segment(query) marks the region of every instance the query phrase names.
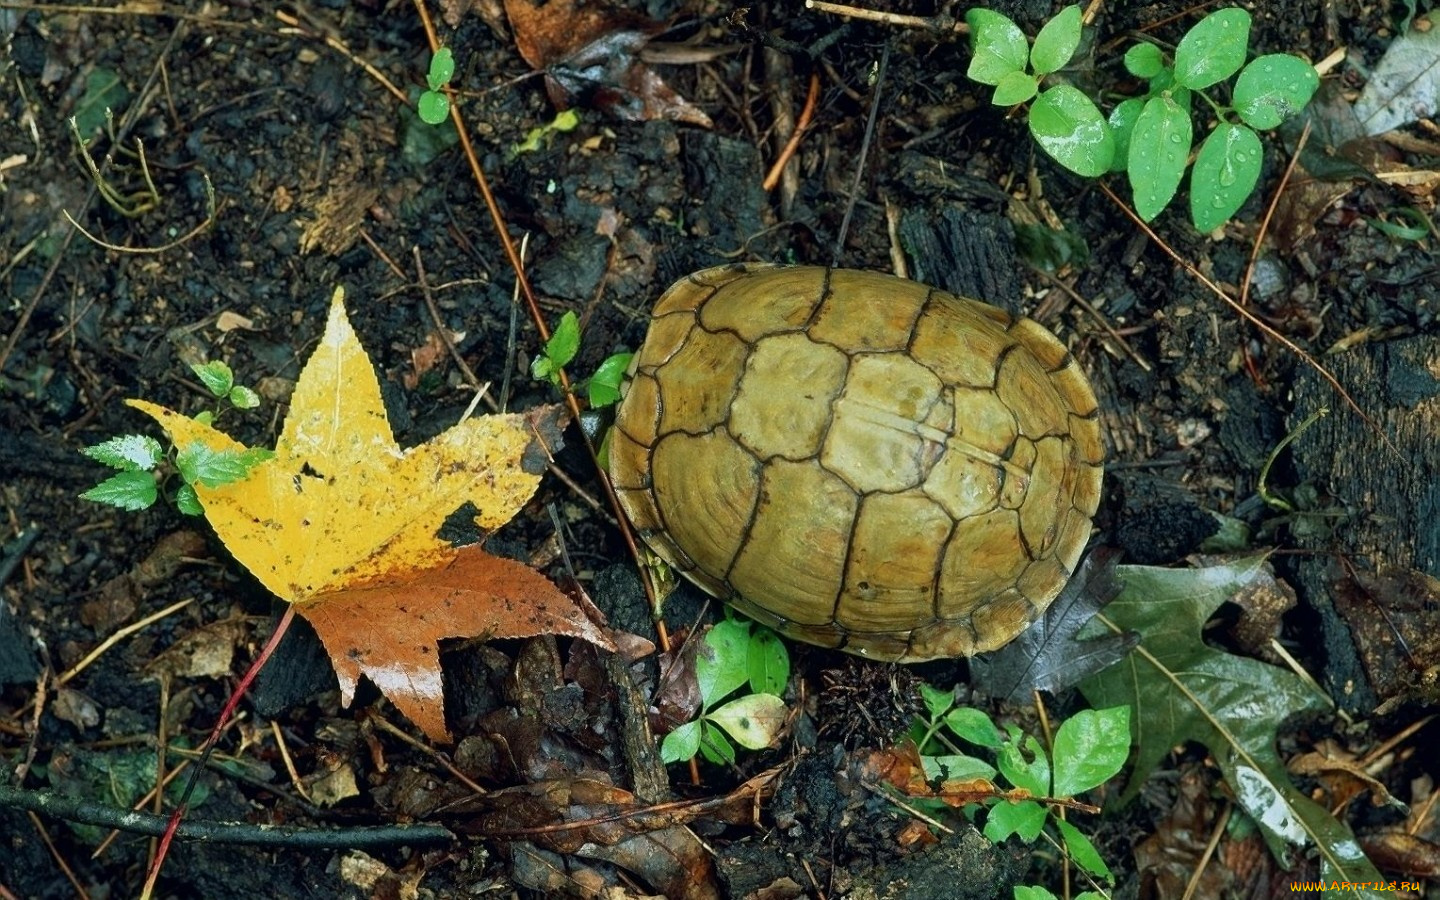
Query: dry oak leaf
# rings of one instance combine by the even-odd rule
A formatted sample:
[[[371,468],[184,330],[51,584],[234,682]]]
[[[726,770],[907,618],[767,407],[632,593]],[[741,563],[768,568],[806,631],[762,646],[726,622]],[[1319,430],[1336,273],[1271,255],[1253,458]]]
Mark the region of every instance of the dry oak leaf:
[[[273,458],[255,465],[244,479],[217,486],[194,484],[205,515],[235,558],[314,627],[334,665],[345,706],[349,706],[362,673],[433,740],[447,741],[438,642],[443,638],[569,635],[612,649],[611,642],[571,599],[538,573],[517,562],[489,555],[476,544],[458,548],[436,536],[446,518],[469,502],[478,512],[474,520],[485,535],[509,521],[534,494],[546,462],[546,447],[558,444],[559,409],[471,418],[419,446],[402,451],[392,436],[374,369],[346,317],[342,290],[336,289],[323,338],[300,375]],[[154,404],[131,400],[129,404],[155,418],[181,451],[199,444],[218,454],[240,453],[247,448],[212,427]]]

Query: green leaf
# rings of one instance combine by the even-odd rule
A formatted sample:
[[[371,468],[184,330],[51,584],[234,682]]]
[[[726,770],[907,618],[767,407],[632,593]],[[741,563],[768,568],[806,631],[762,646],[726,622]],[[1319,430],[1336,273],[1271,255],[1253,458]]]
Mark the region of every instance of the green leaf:
[[[441,125],[449,116],[450,102],[446,94],[436,91],[426,91],[420,95],[417,105],[417,113],[422,121],[430,125]]]
[[[145,509],[154,504],[158,496],[154,477],[149,471],[124,471],[113,476],[79,495],[83,499],[104,504],[128,511],[135,511]]]
[[[979,83],[997,85],[1002,77],[1010,73],[1024,71],[1029,49],[1025,35],[1015,23],[1004,15],[981,8],[972,8],[966,12],[966,21],[970,28],[970,41],[972,59],[967,70],[967,77]]]
[[[77,129],[82,138],[88,139],[106,123],[107,112],[116,113],[127,103],[130,96],[117,71],[103,67],[96,67],[86,74],[85,81],[85,91],[75,105],[73,118]]]
[[[176,492],[175,503],[178,511],[185,515],[192,516],[201,516],[205,513],[195,488],[189,484],[182,484]]]
[[[1056,817],[1055,822],[1071,858],[1089,873],[1113,882],[1113,875],[1097,850],[1088,837],[1068,821]]]
[[[747,671],[750,690],[757,694],[783,695],[791,671],[787,650],[777,635],[767,628],[756,626],[748,642]]]
[[[962,754],[949,754],[936,756],[921,756],[922,767],[928,780],[942,780],[969,781],[978,780],[993,781],[998,771],[990,764],[977,758]]]
[[[207,487],[215,487],[240,481],[247,477],[251,468],[273,457],[273,452],[263,448],[250,448],[243,451],[223,450],[218,451],[198,442],[179,449],[176,456],[176,465],[185,481],[190,484],[200,483]]]
[[[589,401],[592,408],[600,408],[617,403],[621,396],[620,388],[634,358],[634,353],[618,353],[607,357],[600,365],[587,384]]]
[[[1061,84],[1042,92],[1030,109],[1029,128],[1037,143],[1062,166],[1084,177],[1097,177],[1109,171],[1114,158],[1115,142],[1108,125],[1095,104],[1084,94],[1073,86]]]
[[[1192,127],[1189,115],[1173,101],[1163,96],[1149,99],[1136,121],[1132,132],[1127,170],[1134,197],[1135,209],[1142,220],[1149,222],[1165,208],[1173,197],[1183,176],[1192,141]]]
[[[666,764],[686,761],[694,757],[699,750],[702,726],[700,720],[682,724],[664,737],[661,747],[661,759]]]
[[[1208,15],[1190,29],[1177,46],[1175,56],[1175,77],[1178,82],[1193,90],[1202,90],[1230,77],[1244,65],[1252,16],[1245,10],[1237,7],[1222,9]]]
[[[1057,229],[1041,224],[1017,223],[1014,227],[1016,248],[1024,261],[1038,269],[1053,274],[1071,265],[1082,265],[1089,260],[1089,250],[1082,233],[1061,228]]]
[[[544,353],[552,362],[556,369],[562,368],[570,363],[578,353],[580,342],[580,331],[577,317],[573,311],[566,311],[544,347]]]
[[[1051,781],[1050,763],[1044,748],[1035,737],[1021,733],[1014,725],[1008,725],[1009,739],[997,751],[996,759],[999,770],[1011,784],[1036,796],[1045,796],[1049,793]],[[1025,752],[1029,752],[1030,758],[1026,758]]]
[[[1246,66],[1237,79],[1233,95],[1234,108],[1244,122],[1257,129],[1271,129],[1277,127],[1285,118],[1298,112],[1306,106],[1319,86],[1319,76],[1314,67],[1300,58],[1287,54],[1271,54],[1259,57]]]
[[[237,409],[254,409],[260,405],[260,397],[253,389],[243,386],[237,385],[230,390],[228,397],[230,404]]]
[[[1063,723],[1057,731],[1052,752],[1054,769],[1052,795],[1057,798],[1070,798],[1105,783],[1119,772],[1129,754],[1131,739],[1129,706],[1120,706],[1101,710],[1082,710]]]
[[[1159,47],[1146,41],[1134,45],[1127,50],[1124,59],[1126,70],[1137,77],[1149,79],[1159,74],[1165,68],[1163,55]]]
[[[1042,831],[1048,815],[1044,807],[1033,801],[1014,801],[1003,800],[993,806],[987,807],[985,828],[982,833],[994,843],[1000,843],[1013,834],[1026,843],[1033,843]]]
[[[447,47],[441,47],[432,58],[427,75],[427,83],[431,90],[437,92],[451,81],[454,73],[455,65],[452,51]]]
[[[538,380],[544,380],[558,384],[558,377],[553,363],[548,356],[541,355],[533,359],[531,367],[532,376]]]
[[[1082,26],[1080,5],[1072,5],[1063,9],[1043,26],[1037,35],[1030,53],[1030,64],[1036,75],[1043,75],[1057,71],[1068,64],[1079,44]]]
[[[1390,238],[1403,241],[1418,241],[1428,236],[1434,227],[1424,213],[1415,206],[1395,208],[1392,215],[1410,222],[1408,225],[1376,218],[1366,218],[1367,223]]]
[[[1081,690],[1094,707],[1131,705],[1133,734],[1141,736],[1123,801],[1135,793],[1172,747],[1194,740],[1205,745],[1216,761],[1239,805],[1259,826],[1276,858],[1286,863],[1293,848],[1309,845],[1318,849],[1322,866],[1330,866],[1336,878],[1352,881],[1380,880],[1348,829],[1291,783],[1275,748],[1276,731],[1290,716],[1328,709],[1325,696],[1290,672],[1252,659],[1234,656],[1208,646],[1203,639],[1204,625],[1221,604],[1240,593],[1256,590],[1270,579],[1259,555],[1227,565],[1187,571],[1123,565],[1116,570],[1124,589],[1106,608],[1107,625],[1096,622],[1080,633],[1081,640],[1110,628],[1139,631],[1143,643],[1120,663],[1080,683]]]
[[[726,619],[712,627],[706,634],[696,659],[696,674],[703,707],[709,708],[745,684],[749,680],[748,665],[750,634],[750,623],[737,619]]]
[[[111,467],[125,471],[148,471],[154,468],[164,456],[164,450],[156,439],[143,435],[131,434],[117,436],[99,444],[84,448],[80,451],[88,457]]]
[[[555,131],[562,132],[568,132],[574,130],[578,125],[580,121],[580,116],[577,109],[573,108],[558,112],[549,127]]]
[[[992,104],[999,106],[1013,106],[1027,101],[1035,95],[1038,85],[1035,77],[1024,72],[1010,72],[1001,77],[992,96]]]
[[[981,710],[970,707],[957,707],[944,716],[945,725],[957,736],[966,741],[975,745],[992,749],[997,749],[1004,745],[1003,736],[993,723],[989,716]]]
[[[708,714],[707,719],[722,729],[741,746],[751,750],[759,750],[768,747],[778,738],[787,718],[787,711],[783,700],[774,694],[749,694],[726,703]]]
[[[1192,220],[1197,230],[1208,233],[1221,225],[1238,211],[1254,190],[1262,169],[1262,150],[1260,140],[1253,130],[1243,125],[1221,123],[1205,140],[1196,157],[1191,173],[1190,198]]]
[[[927,709],[931,720],[938,720],[955,705],[955,695],[953,690],[943,690],[936,688],[925,682],[920,682],[919,689],[921,698]]]
[[[734,748],[721,730],[712,725],[707,721],[702,721],[700,749],[701,753],[706,760],[719,765],[732,765],[736,759],[736,753]]]
[[[215,417],[213,410],[204,410],[195,414],[193,418],[198,422],[205,425],[213,425]]]
[[[201,364],[192,364],[191,369],[215,398],[223,398],[227,396],[234,384],[233,373],[229,366],[222,361],[216,360]]]
[[[1111,112],[1109,123],[1115,142],[1115,153],[1111,171],[1123,171],[1128,167],[1130,146],[1135,123],[1146,105],[1146,99],[1137,97],[1124,100]]]

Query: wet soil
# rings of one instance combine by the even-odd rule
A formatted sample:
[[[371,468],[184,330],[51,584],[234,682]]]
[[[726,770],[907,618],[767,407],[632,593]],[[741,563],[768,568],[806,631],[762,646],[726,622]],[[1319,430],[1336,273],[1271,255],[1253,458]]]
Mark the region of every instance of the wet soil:
[[[414,99],[431,53],[419,18],[408,4],[328,0],[296,8],[251,2],[178,16],[0,5],[0,341],[0,488],[13,557],[0,606],[0,756],[32,786],[125,803],[153,772],[157,733],[194,747],[274,622],[275,604],[198,524],[165,506],[124,514],[76,498],[107,473],[79,448],[147,425],[120,400],[138,396],[192,413],[205,405],[187,364],[221,358],[267,402],[226,422],[248,444],[272,443],[292,379],[318,338],[332,288],[344,286],[355,327],[380,372],[398,441],[410,446],[455,421],[474,395],[436,334],[447,328],[459,354],[502,406],[520,410],[557,398],[528,372],[542,342],[513,297],[514,277],[452,133],[422,125],[378,76]],[[1260,470],[1284,435],[1320,403],[1360,423],[1328,385],[1309,379],[1295,353],[1242,322],[1095,189],[1037,153],[1023,129],[963,77],[969,51],[949,38],[786,8],[653,0],[640,12],[662,25],[655,69],[714,125],[626,120],[600,102],[581,106],[580,125],[520,154],[511,149],[556,114],[542,81],[519,55],[499,3],[459,3],[438,28],[460,62],[455,79],[476,150],[550,322],[573,310],[585,326],[577,373],[643,338],[648,306],[677,277],[711,265],[752,259],[890,270],[900,254],[914,277],[1036,317],[1065,340],[1100,394],[1111,462],[1096,538],[1147,564],[1181,563],[1226,521],[1251,527],[1254,546],[1276,546],[1303,594],[1276,637],[1335,690],[1376,690],[1329,597],[1336,578],[1383,564],[1437,576],[1437,516],[1412,515],[1402,531],[1384,531],[1359,467],[1332,464],[1349,453],[1389,453],[1395,480],[1440,470],[1432,434],[1387,449],[1362,422],[1354,438],[1326,437],[1324,459],[1282,457],[1267,477],[1278,490],[1310,489],[1314,505],[1379,524],[1357,546],[1352,528],[1302,529],[1259,499]],[[771,766],[785,766],[781,788],[754,825],[699,823],[726,896],[1007,896],[1009,883],[1060,883],[1057,871],[1022,848],[993,848],[962,832],[921,853],[906,843],[906,818],[843,780],[847,752],[890,744],[918,713],[917,683],[963,684],[964,662],[895,668],[797,647],[793,698],[803,713],[785,744],[728,769],[706,767],[684,794],[720,794]],[[452,781],[443,765],[364,718],[384,701],[366,689],[343,711],[327,663],[302,628],[285,642],[194,804],[196,817],[346,827],[438,815],[437,786]],[[1327,204],[1284,209],[1254,262],[1252,308],[1312,355],[1342,346],[1358,378],[1393,340],[1435,373],[1438,268],[1434,240],[1396,241],[1366,225],[1402,205],[1434,206],[1376,178],[1350,178]],[[543,895],[515,843],[470,834],[443,849],[397,846],[368,853],[185,844],[171,854],[158,897],[415,896]],[[149,843],[131,835],[92,860],[103,831],[0,810],[0,887],[22,898],[75,896],[58,859],[92,897],[138,895]],[[492,539],[491,548],[575,578],[617,617],[632,564],[609,516],[552,476],[523,516]],[[1393,36],[1384,4],[1302,2],[1257,12],[1251,46],[1319,58],[1344,45],[1350,58],[1325,79],[1319,109],[1341,108]],[[1221,237],[1198,235],[1172,210],[1154,228],[1203,274],[1233,292],[1247,276],[1252,238],[1299,136],[1288,129],[1268,139],[1262,189]],[[448,691],[458,735],[507,709],[515,668],[536,651],[508,642],[447,653]],[[1205,769],[1199,754],[1180,754],[1139,801],[1092,831],[1127,897],[1140,889],[1130,848],[1173,803],[1181,773]],[[151,678],[145,665],[164,650],[218,622],[238,658],[225,677]],[[1104,8],[1082,81],[1117,78],[1112,40],[1186,13],[1181,3]],[[1385,712],[1350,735],[1396,733],[1436,702],[1418,686],[1382,686],[1352,713]],[[814,124],[779,190],[760,186],[785,137],[775,110],[799,111],[812,71],[820,84]],[[1063,223],[1086,252],[1052,274],[1039,271],[1015,223]],[[330,807],[300,802],[285,766],[307,779],[343,767],[358,775],[358,793]],[[589,693],[556,689],[534,708],[581,731],[606,719]],[[1368,415],[1388,423],[1436,395],[1417,373],[1410,391],[1356,392]],[[195,602],[112,647],[61,690],[53,682],[120,628],[187,598]],[[99,197],[66,120],[74,115],[119,199]],[[590,497],[601,493],[574,432],[558,462]],[[618,752],[577,739],[559,758],[620,769]],[[136,570],[178,532],[185,551],[158,576]],[[1032,0],[1003,5],[1031,34],[1053,10]],[[1422,145],[1376,144],[1384,158],[1434,168]],[[1433,761],[1392,770],[1396,782],[1437,773]],[[670,608],[671,629],[687,628],[699,606]],[[460,768],[521,776],[514,767],[471,760]],[[418,258],[442,322],[434,321],[419,284]],[[1435,498],[1397,486],[1412,512]],[[142,198],[141,143],[155,197]],[[1337,154],[1317,127],[1310,152]],[[1417,674],[1438,662],[1410,654]]]

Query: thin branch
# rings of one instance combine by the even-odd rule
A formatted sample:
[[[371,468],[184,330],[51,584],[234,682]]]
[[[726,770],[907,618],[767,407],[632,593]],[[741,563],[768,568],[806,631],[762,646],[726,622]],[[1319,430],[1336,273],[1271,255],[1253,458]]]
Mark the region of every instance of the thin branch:
[[[449,843],[457,839],[453,833],[441,826],[420,824],[412,825],[362,826],[336,829],[315,829],[259,825],[242,822],[206,822],[189,820],[181,823],[174,837],[181,840],[220,844],[312,849],[367,849],[393,846]],[[165,832],[170,817],[133,811],[47,791],[30,791],[0,785],[0,807],[24,810],[74,822],[111,828],[149,836],[162,836]]]

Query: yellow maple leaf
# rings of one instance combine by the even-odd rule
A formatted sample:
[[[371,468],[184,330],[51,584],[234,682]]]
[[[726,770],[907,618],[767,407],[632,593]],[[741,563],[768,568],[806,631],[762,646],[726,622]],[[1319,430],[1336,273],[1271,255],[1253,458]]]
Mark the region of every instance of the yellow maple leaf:
[[[457,637],[522,637],[548,633],[576,636],[608,648],[613,645],[568,596],[526,565],[489,555],[476,545],[456,547],[436,536],[445,519],[468,502],[478,511],[474,521],[486,535],[511,519],[535,493],[550,450],[558,444],[559,409],[471,418],[419,446],[401,451],[388,424],[376,375],[346,316],[342,290],[336,289],[323,339],[301,372],[273,458],[251,467],[246,478],[217,486],[193,484],[206,517],[235,558],[314,627],[334,664],[346,707],[362,673],[433,739],[448,740],[443,711],[438,640]],[[132,400],[127,403],[153,417],[182,451],[197,444],[221,454],[244,452],[246,447],[206,424],[154,404]]]

